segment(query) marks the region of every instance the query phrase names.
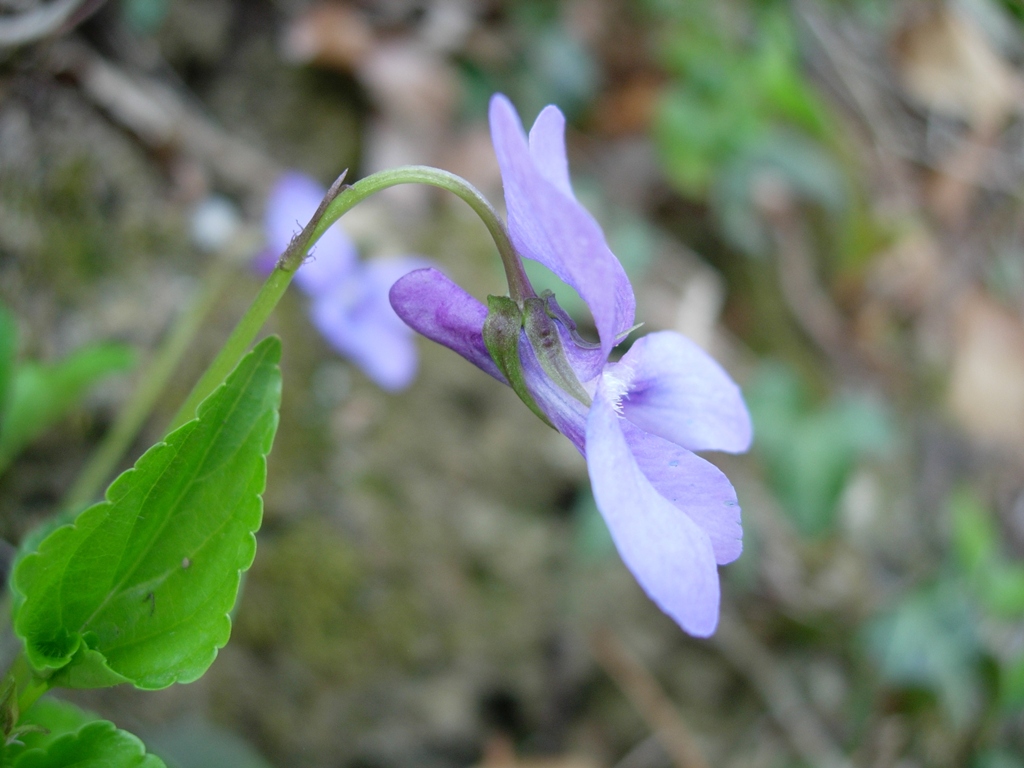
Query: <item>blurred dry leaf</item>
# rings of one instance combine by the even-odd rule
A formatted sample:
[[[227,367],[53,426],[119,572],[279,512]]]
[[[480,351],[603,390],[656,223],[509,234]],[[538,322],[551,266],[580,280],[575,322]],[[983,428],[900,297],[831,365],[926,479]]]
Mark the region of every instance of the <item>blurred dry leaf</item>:
[[[285,33],[282,43],[282,54],[285,60],[295,63],[311,63],[348,72],[353,71],[369,52],[374,45],[374,34],[363,14],[349,6],[337,4],[318,4],[309,8],[290,24]]]
[[[437,128],[448,123],[459,101],[460,92],[457,74],[442,56],[413,40],[393,40],[375,46],[360,64],[356,74],[370,94],[378,108],[406,125]]]
[[[495,736],[489,740],[485,746],[483,758],[476,768],[601,768],[597,762],[586,756],[575,754],[550,755],[541,757],[532,757],[522,758],[516,755],[512,743],[504,736]]]
[[[975,291],[964,298],[954,314],[954,353],[948,396],[949,409],[967,432],[982,442],[1024,450],[1024,322],[980,291]]]
[[[657,104],[664,90],[664,79],[652,74],[641,74],[626,81],[604,94],[596,106],[595,122],[599,132],[612,137],[616,137],[646,132],[651,125]]]
[[[322,4],[313,6],[294,21],[287,30],[282,45],[284,58],[295,63],[307,63],[354,74],[367,90],[376,107],[390,118],[409,126],[436,128],[439,124],[447,124],[458,102],[459,88],[457,76],[442,54],[414,36],[409,36],[384,40],[377,38],[367,19],[357,9],[341,4]]]
[[[440,166],[466,179],[492,200],[502,200],[500,172],[487,124],[481,122],[465,126],[461,131],[452,134],[449,141],[444,145],[440,159]]]
[[[871,295],[890,305],[902,315],[915,314],[926,306],[939,288],[943,262],[938,246],[931,234],[923,228],[916,228],[874,258],[868,278],[868,288]]]
[[[899,33],[895,42],[895,55],[899,74],[908,93],[917,101],[934,112],[967,121],[976,129],[996,126],[1018,107],[1021,99],[1021,84],[1017,73],[993,47],[973,21],[946,7],[937,7],[915,17]]]

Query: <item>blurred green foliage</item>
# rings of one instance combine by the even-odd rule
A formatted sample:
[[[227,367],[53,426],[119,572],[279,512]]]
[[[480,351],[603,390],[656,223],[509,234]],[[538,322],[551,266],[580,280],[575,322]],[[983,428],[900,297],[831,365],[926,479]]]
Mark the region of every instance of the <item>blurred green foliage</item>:
[[[790,10],[781,4],[652,3],[650,12],[663,27],[659,48],[661,64],[669,76],[654,119],[653,135],[667,178],[684,196],[707,203],[726,242],[747,255],[764,256],[771,251],[771,238],[759,209],[770,189],[781,190],[795,202],[823,214],[823,246],[838,263],[856,265],[887,238],[886,229],[873,219],[861,198],[841,124],[802,70],[796,29]]]
[[[135,363],[133,349],[121,344],[99,343],[86,346],[57,362],[44,364],[33,361],[17,362],[17,325],[14,318],[0,306],[0,472],[29,443],[68,414],[99,381],[114,373],[125,371]]]
[[[752,149],[779,141],[784,129],[824,142],[830,131],[829,113],[799,70],[792,25],[780,9],[763,10],[750,20],[750,36],[745,39],[738,28],[724,24],[720,7],[706,2],[674,5],[673,20],[662,44],[662,63],[673,79],[662,99],[655,126],[655,138],[666,164],[666,172],[682,193],[703,198],[723,168]]]
[[[864,638],[869,652],[890,684],[927,690],[935,694],[955,726],[963,729],[982,716],[989,688],[998,706],[993,713],[1018,713],[1024,705],[1024,643],[1020,622],[1024,615],[1024,565],[1008,558],[1001,546],[1001,539],[990,511],[968,487],[958,488],[949,499],[951,557],[932,582],[902,594],[889,607],[865,626]],[[1005,765],[998,752],[980,754],[978,765]],[[991,680],[986,668],[995,668],[995,680]]]
[[[504,92],[514,101],[524,122],[529,125],[542,108],[549,104],[557,104],[571,121],[592,103],[601,84],[601,70],[590,48],[568,28],[561,16],[562,6],[549,0],[528,0],[507,5],[506,9],[516,39],[515,53],[486,67],[465,58],[460,63],[465,95],[466,113],[475,117],[486,114],[488,101],[494,92]]]
[[[768,363],[763,366],[746,390],[746,396],[755,426],[755,449],[763,460],[767,478],[792,523],[803,536],[814,537],[829,534],[835,529],[839,501],[853,471],[862,459],[883,455],[893,442],[892,428],[880,404],[872,400],[846,396],[821,404],[814,403],[806,386],[793,370],[778,363]]]

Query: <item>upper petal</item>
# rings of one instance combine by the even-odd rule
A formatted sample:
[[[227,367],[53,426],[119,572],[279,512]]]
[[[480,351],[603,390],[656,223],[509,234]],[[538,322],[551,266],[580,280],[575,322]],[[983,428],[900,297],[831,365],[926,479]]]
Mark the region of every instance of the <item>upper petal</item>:
[[[501,172],[508,215],[509,234],[519,253],[545,265],[580,294],[589,307],[599,334],[605,359],[619,335],[633,326],[635,301],[631,285],[621,265],[609,249],[600,226],[572,194],[569,187],[563,135],[564,119],[554,106],[547,108],[535,124],[529,143],[514,108],[507,98],[499,94],[492,97],[490,109],[491,133]]]
[[[706,533],[686,514],[659,493],[641,470],[623,433],[621,418],[616,412],[606,387],[601,383],[598,388],[587,424],[587,464],[596,503],[607,523],[622,559],[651,599],[687,632],[699,636],[710,636],[717,626],[720,595],[717,569],[711,541]]]
[[[264,222],[268,248],[279,257],[287,248],[294,236],[298,234],[315,213],[326,192],[314,179],[296,172],[286,172],[274,184],[267,201]],[[316,295],[330,290],[339,282],[347,278],[357,260],[356,247],[337,223],[324,233],[296,274],[295,281],[307,294]]]
[[[406,324],[424,336],[453,350],[501,382],[507,383],[491,358],[484,343],[482,329],[487,313],[486,307],[435,268],[415,270],[399,279],[390,289],[390,302],[396,313]]]
[[[536,119],[529,133],[529,149],[535,165],[540,173],[566,195],[575,198],[571,185],[565,142],[565,118],[561,111],[552,104],[543,109]]]
[[[636,342],[615,367],[616,375],[628,382],[621,410],[626,418],[646,431],[662,437],[690,450],[746,451],[750,446],[752,435],[751,419],[739,388],[719,364],[694,342],[675,332],[657,332],[643,337]]]

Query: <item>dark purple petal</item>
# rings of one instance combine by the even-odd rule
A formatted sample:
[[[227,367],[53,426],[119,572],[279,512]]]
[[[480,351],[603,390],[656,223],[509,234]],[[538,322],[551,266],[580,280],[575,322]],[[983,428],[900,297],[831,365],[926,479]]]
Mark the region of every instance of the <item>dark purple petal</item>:
[[[713,464],[677,445],[638,428],[628,420],[621,420],[620,425],[637,465],[659,494],[683,512],[709,536],[717,564],[723,565],[735,560],[742,552],[741,511],[734,488],[726,476]]]
[[[451,349],[502,383],[507,383],[491,358],[483,341],[482,330],[487,313],[486,307],[436,269],[430,268],[413,271],[395,282],[390,291],[390,302],[396,313],[408,326],[430,339]]]
[[[588,468],[595,499],[624,562],[651,599],[686,631],[697,636],[710,636],[717,626],[720,595],[717,569],[711,541],[706,532],[687,515],[657,491],[638,464],[623,432],[624,422],[613,406],[614,396],[603,376],[588,418],[586,434]]]
[[[576,290],[588,305],[598,331],[604,357],[608,356],[619,335],[633,326],[635,301],[630,283],[621,265],[609,249],[599,225],[571,193],[565,168],[564,121],[555,107],[546,108],[535,125],[528,143],[519,118],[509,100],[500,94],[492,97],[490,109],[491,133],[501,172],[508,214],[509,234],[515,246],[523,256],[539,261]],[[538,166],[538,159],[546,163],[543,169]]]
[[[739,388],[721,366],[694,342],[675,332],[657,332],[639,339],[616,366],[616,376],[628,383],[621,410],[626,418],[643,429],[691,450],[717,450],[740,453],[749,449],[752,436],[751,420]]]
[[[278,179],[271,191],[266,204],[265,229],[269,249],[279,257],[286,249],[294,236],[299,233],[316,211],[326,192],[315,180],[296,172],[287,172]],[[303,291],[313,296],[332,290],[341,282],[347,279],[357,260],[357,253],[353,243],[337,223],[324,233],[296,274],[295,281]]]
[[[408,335],[411,331],[395,312],[390,302],[390,290],[394,283],[410,272],[431,267],[431,263],[424,258],[413,256],[393,256],[373,259],[363,263],[359,271],[367,293],[373,297],[383,323]]]

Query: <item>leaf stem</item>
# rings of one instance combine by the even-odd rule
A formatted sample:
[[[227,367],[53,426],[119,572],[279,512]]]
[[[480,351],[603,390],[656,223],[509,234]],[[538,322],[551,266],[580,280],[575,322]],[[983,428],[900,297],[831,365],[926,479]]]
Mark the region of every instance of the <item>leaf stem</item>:
[[[526,299],[537,296],[527,277],[520,258],[510,240],[504,224],[492,206],[477,189],[460,177],[445,171],[425,166],[404,166],[375,173],[349,186],[342,184],[344,174],[332,187],[314,217],[291,243],[216,357],[199,380],[173,419],[170,429],[175,429],[194,417],[197,407],[226,377],[245,353],[276,306],[310,249],[341,216],[367,197],[389,187],[412,183],[425,184],[450,191],[465,201],[483,221],[498,249],[506,274],[511,298],[521,306]]]
[[[23,714],[45,693],[49,690],[49,684],[47,680],[36,675],[28,661],[24,651],[21,651],[13,663],[9,674],[13,677],[16,684],[18,711]]]
[[[66,495],[62,509],[73,511],[94,501],[126,452],[159,398],[174,371],[191,344],[222,292],[233,269],[226,259],[217,258],[204,276],[200,289],[177,318],[157,353],[145,370],[132,398],[119,413],[114,423]]]

